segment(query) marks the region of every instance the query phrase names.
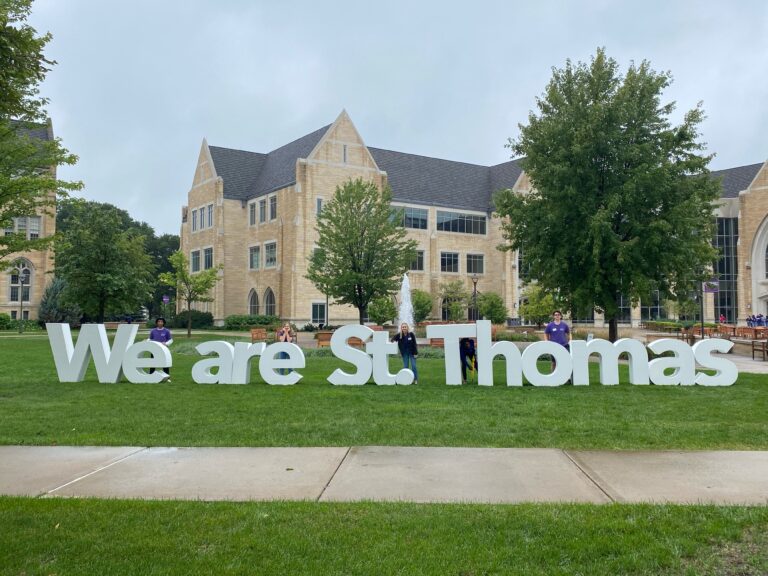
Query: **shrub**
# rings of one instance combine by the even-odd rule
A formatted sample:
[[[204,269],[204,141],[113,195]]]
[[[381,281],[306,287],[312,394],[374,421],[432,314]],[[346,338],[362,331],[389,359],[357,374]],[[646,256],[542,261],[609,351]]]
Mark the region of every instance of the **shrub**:
[[[34,320],[10,320],[9,330],[18,330],[20,323],[23,324],[23,332],[32,331],[38,331],[43,330],[39,322]]]
[[[378,325],[382,325],[393,320],[397,312],[395,305],[391,298],[386,296],[373,300],[368,307],[368,314],[370,319]]]
[[[212,313],[193,310],[191,311],[192,327],[194,329],[198,329],[211,327],[213,324],[213,317]],[[188,318],[190,311],[185,310],[179,313],[173,320],[172,327],[177,328],[187,328]]]
[[[507,309],[501,296],[492,292],[482,293],[478,298],[478,311],[481,317],[488,319],[494,324],[501,324],[505,323],[508,315]]]
[[[540,337],[536,333],[499,331],[496,333],[495,340],[498,341],[525,342],[536,342],[540,341]]]
[[[254,326],[266,326],[270,327],[280,325],[280,320],[277,316],[257,315],[231,315],[225,318],[225,329],[232,330],[246,330]]]
[[[433,305],[433,300],[430,294],[424,291],[416,289],[411,291],[411,299],[414,312],[414,322],[418,324],[424,321],[431,313]]]
[[[310,323],[305,324],[303,328],[303,331],[308,332],[313,332],[317,330],[318,328],[313,323],[309,322]]]
[[[6,330],[10,329],[11,323],[12,322],[11,318],[8,314],[4,313],[0,313],[0,330]]]
[[[54,277],[48,284],[45,289],[41,301],[38,315],[40,323],[68,323],[74,325],[79,325],[81,311],[78,305],[67,301],[66,294],[67,283],[62,277]]]

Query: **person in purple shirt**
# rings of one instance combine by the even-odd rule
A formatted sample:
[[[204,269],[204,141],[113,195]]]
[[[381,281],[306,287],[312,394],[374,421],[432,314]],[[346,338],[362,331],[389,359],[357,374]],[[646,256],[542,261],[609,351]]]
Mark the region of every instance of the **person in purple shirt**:
[[[151,330],[149,340],[152,341],[157,342],[165,346],[169,346],[173,341],[171,332],[165,326],[165,319],[161,317],[156,319],[155,328]],[[165,368],[163,369],[166,374],[164,381],[170,382],[170,368]],[[154,369],[150,369],[150,373],[154,373]]]
[[[545,336],[546,340],[559,344],[566,348],[566,350],[570,350],[571,331],[568,325],[562,321],[562,314],[559,310],[553,311],[553,321],[548,324],[545,329]],[[552,370],[555,371],[556,363],[554,357],[552,357]]]

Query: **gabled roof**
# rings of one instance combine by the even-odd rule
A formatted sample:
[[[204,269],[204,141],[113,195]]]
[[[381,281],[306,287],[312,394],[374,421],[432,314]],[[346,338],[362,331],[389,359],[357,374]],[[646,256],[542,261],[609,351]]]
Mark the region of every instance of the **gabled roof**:
[[[47,141],[51,140],[47,124],[32,123],[15,120],[11,120],[10,123],[17,131],[31,138]]]
[[[213,162],[217,173],[224,181],[224,198],[244,200],[257,197],[285,187],[295,183],[295,169],[296,159],[307,157],[331,125],[328,125],[266,154],[209,146]]]
[[[713,178],[722,178],[722,189],[721,198],[734,198],[738,197],[739,192],[747,189],[763,165],[763,163],[749,165],[710,172]]]

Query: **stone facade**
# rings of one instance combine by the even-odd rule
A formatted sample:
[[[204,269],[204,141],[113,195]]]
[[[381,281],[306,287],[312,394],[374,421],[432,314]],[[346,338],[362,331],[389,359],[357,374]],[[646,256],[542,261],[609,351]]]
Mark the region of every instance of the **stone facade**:
[[[386,158],[391,152],[368,148],[346,112],[342,112],[332,125],[267,155],[211,147],[203,140],[187,205],[182,209],[181,250],[192,260],[197,252],[201,270],[206,267],[205,250],[213,250],[207,265],[222,266],[213,302],[194,306],[212,313],[219,324],[229,315],[271,312],[300,326],[318,318],[313,309],[325,305],[325,297],[305,278],[309,258],[317,242],[315,228],[319,206],[331,199],[336,187],[351,179],[363,178],[382,186],[392,184],[395,206],[427,210],[427,229],[405,228],[405,233],[416,241],[423,254],[423,269],[409,272],[410,286],[430,292],[435,300],[433,318],[442,316],[438,298],[440,284],[460,278],[470,292],[473,286],[469,267],[482,258],[482,272],[477,273],[477,292],[495,292],[503,297],[511,318],[517,317],[520,289],[516,253],[502,252],[496,248],[503,240],[498,220],[492,216],[489,203],[473,208],[459,207],[446,195],[445,203],[413,194],[411,198],[399,196],[394,174],[379,167],[375,158]],[[768,246],[768,171],[764,166],[758,178],[737,200],[724,200],[719,212],[733,211],[734,202],[741,202],[742,234],[763,233]],[[451,211],[487,219],[484,235],[438,230],[438,211]],[[530,190],[530,180],[509,163],[486,169],[496,171],[489,176],[496,188],[509,187],[522,194]],[[327,319],[332,324],[357,321],[357,311],[351,307],[331,305]],[[744,318],[753,293],[740,280],[739,317]],[[458,272],[441,272],[442,254],[458,255]],[[714,298],[707,294],[705,318],[715,318]],[[739,262],[750,262],[744,255],[753,248],[739,244]],[[632,325],[641,322],[640,307],[631,311]],[[241,182],[240,165],[243,173],[252,172],[250,180]],[[742,267],[739,278],[749,278],[749,269]],[[762,298],[768,299],[768,283],[766,279]],[[602,325],[602,318],[596,314],[595,324]],[[409,156],[406,160],[418,162],[419,158]],[[282,177],[268,178],[270,171]],[[282,161],[283,173],[276,165]]]
[[[0,270],[0,313],[5,313],[12,317],[34,320],[38,318],[39,307],[46,286],[54,271],[54,252],[52,246],[45,250],[14,253],[4,259],[12,266],[5,270]],[[51,208],[47,210],[39,210],[34,218],[14,218],[14,232],[25,231],[28,238],[37,236],[41,238],[53,236],[56,230],[55,210]],[[51,124],[49,123],[34,132],[33,136],[52,140],[54,136]],[[50,199],[55,201],[55,195],[52,191]],[[19,275],[17,265],[20,265],[21,275]],[[51,170],[55,176],[55,166]],[[10,234],[10,230],[0,232]]]

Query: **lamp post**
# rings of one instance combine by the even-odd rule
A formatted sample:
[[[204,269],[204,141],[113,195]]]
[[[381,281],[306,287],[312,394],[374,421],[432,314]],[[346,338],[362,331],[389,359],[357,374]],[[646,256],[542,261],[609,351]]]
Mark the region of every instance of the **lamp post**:
[[[25,281],[25,275],[23,271],[22,264],[21,262],[16,262],[16,272],[18,276],[19,282],[19,303],[18,326],[18,331],[21,335],[24,329],[23,314],[24,287]]]
[[[477,321],[479,316],[477,308],[477,284],[479,279],[476,273],[473,273],[471,278],[473,285],[473,312],[474,320]]]

